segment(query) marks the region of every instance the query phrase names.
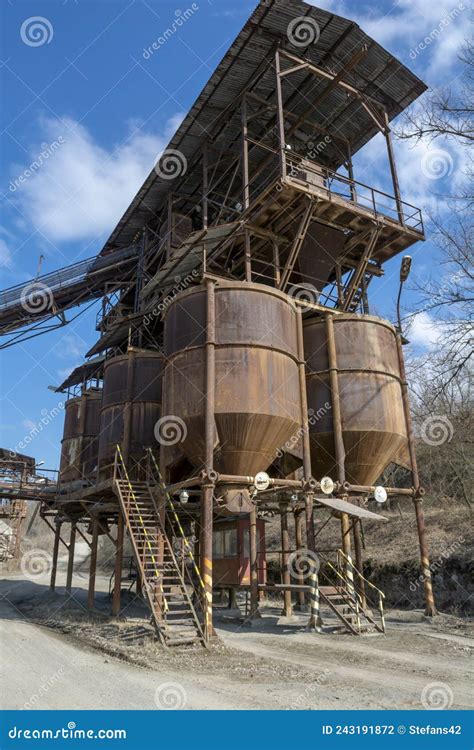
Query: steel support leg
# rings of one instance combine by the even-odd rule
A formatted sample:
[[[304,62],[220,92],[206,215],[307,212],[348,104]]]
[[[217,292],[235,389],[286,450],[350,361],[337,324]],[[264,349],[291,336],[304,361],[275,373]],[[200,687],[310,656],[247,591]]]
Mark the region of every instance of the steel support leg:
[[[92,610],[94,606],[95,586],[97,559],[98,537],[98,520],[95,516],[92,521],[92,535],[90,561],[88,595],[88,608]]]
[[[303,540],[303,510],[299,510],[294,513],[296,548],[304,557],[304,552],[305,546]],[[305,592],[302,590],[297,592],[297,602],[293,609],[296,611],[306,611]],[[305,582],[303,572],[298,577],[298,584],[303,586]]]
[[[50,581],[50,587],[51,591],[55,591],[56,584],[57,566],[59,549],[61,534],[61,523],[56,524],[54,538],[54,542],[52,558],[51,576]]]
[[[289,553],[290,545],[289,540],[288,517],[288,510],[286,506],[281,506],[281,534],[282,556],[282,583],[286,586],[291,585],[291,578],[289,568]],[[292,607],[292,603],[291,590],[285,589],[283,594],[284,598],[284,604],[282,612],[282,616],[290,616],[293,614]]]
[[[258,618],[261,616],[259,610],[258,568],[258,551],[257,528],[257,513],[256,508],[253,508],[249,515],[249,544],[250,566],[250,581],[251,585],[250,590],[250,618]]]
[[[115,564],[114,583],[112,607],[112,615],[116,617],[119,613],[121,608],[121,585],[122,571],[123,553],[124,531],[124,523],[122,514],[119,510],[117,521],[117,534],[116,545]]]
[[[74,523],[71,523],[69,550],[67,571],[66,586],[66,591],[71,594],[72,586],[73,569],[74,561],[75,544],[76,532],[76,527]]]

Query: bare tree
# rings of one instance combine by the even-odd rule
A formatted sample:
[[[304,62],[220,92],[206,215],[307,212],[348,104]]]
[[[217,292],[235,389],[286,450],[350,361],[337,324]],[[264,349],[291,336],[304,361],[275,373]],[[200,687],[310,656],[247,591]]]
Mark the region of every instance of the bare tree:
[[[409,363],[412,374],[416,369],[417,377],[412,379],[412,396],[411,400],[413,420],[417,442],[417,454],[422,482],[432,498],[442,502],[449,502],[461,498],[467,505],[471,505],[470,493],[473,485],[474,462],[473,457],[473,417],[471,392],[468,374],[460,370],[451,379],[449,384],[444,383],[440,391],[433,387],[433,383],[439,376],[440,367],[435,359],[429,368],[424,361],[421,367],[417,367],[417,361],[413,360]]]
[[[474,139],[473,109],[474,99],[472,88],[474,77],[474,46],[467,42],[463,47],[459,56],[462,67],[459,86],[452,85],[449,90],[428,91],[421,109],[408,113],[398,137],[415,141],[442,139],[465,147],[466,155],[463,184],[457,195],[447,195],[445,209],[441,215],[429,217],[429,226],[432,238],[440,250],[440,260],[431,278],[416,282],[414,288],[418,295],[417,310],[432,311],[435,325],[439,327],[435,357],[430,356],[431,394],[442,399],[450,392],[448,388],[469,370],[472,356],[474,283],[472,206],[473,202],[473,179],[472,158],[469,147]]]
[[[406,113],[402,127],[397,133],[398,138],[419,140],[428,138],[435,139],[442,137],[448,137],[455,138],[463,144],[468,145],[474,141],[474,126],[473,122],[474,100],[473,88],[474,78],[474,46],[470,41],[466,41],[459,55],[459,60],[462,66],[461,81],[460,87],[451,86],[430,91],[425,96],[420,109],[413,108]]]

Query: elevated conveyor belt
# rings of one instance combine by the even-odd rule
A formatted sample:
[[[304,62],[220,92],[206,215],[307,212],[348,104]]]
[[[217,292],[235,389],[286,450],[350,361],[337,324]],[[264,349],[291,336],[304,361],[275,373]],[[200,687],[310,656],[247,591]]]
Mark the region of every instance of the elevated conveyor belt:
[[[135,244],[124,249],[87,259],[33,279],[0,292],[0,336],[5,336],[15,331],[44,322],[56,317],[60,318],[61,324],[65,324],[64,311],[102,296],[107,291],[121,286],[130,276],[130,272],[136,267],[138,251]],[[2,342],[0,348],[4,348],[8,343]]]

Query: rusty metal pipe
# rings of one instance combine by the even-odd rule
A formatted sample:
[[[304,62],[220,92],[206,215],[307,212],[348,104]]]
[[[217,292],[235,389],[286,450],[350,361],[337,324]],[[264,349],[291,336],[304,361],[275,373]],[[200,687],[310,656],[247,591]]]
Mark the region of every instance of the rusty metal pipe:
[[[249,514],[249,541],[250,585],[250,617],[255,618],[260,616],[259,609],[259,592],[258,569],[258,550],[257,527],[257,512],[255,506]]]
[[[295,534],[296,549],[303,552],[305,547],[303,540],[303,519],[304,511],[300,510],[294,512]],[[304,611],[305,607],[305,595],[304,590],[299,590],[297,596],[297,603],[295,606],[295,610]],[[298,583],[300,586],[304,586],[304,578],[303,573],[300,573],[298,577]]]
[[[361,519],[355,518],[353,524],[353,535],[355,559],[356,567],[360,574],[356,574],[356,587],[361,599],[362,606],[365,608],[366,602],[365,581],[363,577],[363,554],[361,534]]]
[[[298,309],[297,322],[297,330],[298,352],[299,360],[298,367],[301,409],[301,419],[303,451],[303,470],[305,482],[311,478],[311,465],[310,442],[308,419],[308,411],[306,385],[306,380],[303,333],[303,319],[302,312]]]
[[[355,485],[345,482],[341,489],[342,494],[353,493],[373,493],[377,487],[370,485]],[[420,486],[417,491],[415,488],[390,488],[384,487],[388,495],[401,495],[415,497],[418,495],[424,495],[424,489]]]
[[[325,315],[329,370],[330,386],[332,401],[332,406],[333,426],[338,477],[338,480],[342,485],[345,481],[345,449],[343,440],[341,411],[340,402],[336,349],[333,324],[333,320],[331,315]]]
[[[93,517],[92,522],[92,535],[91,548],[89,572],[88,597],[88,601],[87,605],[89,609],[93,609],[94,604],[95,588],[98,541],[98,521],[97,517]]]
[[[419,496],[414,498],[414,502],[419,542],[423,578],[425,598],[425,615],[432,616],[437,615],[432,584],[430,563],[424,515],[420,493],[420,485],[415,446],[408,391],[402,346],[401,335],[397,334],[397,345],[403,402],[404,413],[406,426],[409,452],[413,485]]]
[[[288,509],[286,505],[282,505],[280,510],[281,524],[281,542],[282,546],[281,565],[281,570],[282,582],[285,586],[289,586],[291,584],[291,580],[289,568],[289,555],[290,545],[288,523]],[[284,589],[284,604],[282,612],[282,616],[289,616],[293,615],[292,608],[291,590],[286,588]]]
[[[213,458],[215,425],[214,424],[215,400],[215,286],[213,281],[206,281],[206,334],[206,399],[205,422],[205,466],[208,476],[213,472]],[[214,493],[214,483],[203,485],[203,493],[201,499],[201,539],[200,543],[201,561],[201,576],[204,582],[203,602],[204,622],[204,633],[207,640],[213,636],[212,607],[212,587],[213,583],[212,566],[213,501]]]
[[[119,510],[117,521],[117,531],[114,576],[114,585],[112,607],[112,615],[116,616],[119,614],[121,606],[121,584],[122,570],[123,554],[124,532],[124,521],[121,511]]]
[[[75,523],[71,523],[68,560],[67,572],[66,583],[66,590],[69,594],[72,589],[73,566],[74,562],[75,543],[76,533],[76,528]]]
[[[51,574],[50,583],[50,587],[51,591],[55,591],[58,558],[60,539],[61,541],[61,524],[57,523],[55,528],[53,549]]]

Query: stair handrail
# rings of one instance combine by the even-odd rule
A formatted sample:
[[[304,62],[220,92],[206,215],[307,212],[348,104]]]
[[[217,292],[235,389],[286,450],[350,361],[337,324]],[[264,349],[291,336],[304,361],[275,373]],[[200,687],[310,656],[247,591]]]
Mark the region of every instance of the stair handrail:
[[[128,485],[129,492],[134,502],[137,513],[143,528],[145,539],[149,549],[154,568],[155,575],[158,580],[159,589],[162,596],[163,606],[162,608],[165,614],[169,608],[166,599],[165,593],[162,585],[161,578],[157,565],[153,551],[143,519],[136,498],[125,464],[120,446],[119,444],[116,444],[116,451],[114,467],[114,479],[116,479],[116,472],[124,477]]]
[[[152,450],[148,447],[147,449],[154,465],[158,480],[158,484],[165,495],[171,509],[172,514],[188,552],[195,572],[201,588],[204,593],[205,591],[205,585],[196,562],[190,545],[182,527],[179,517],[176,511],[175,506],[170,494],[167,490],[154,454]]]
[[[347,563],[351,564],[353,569],[359,578],[361,579],[383,599],[385,598],[385,593],[364,576],[362,572],[355,566],[351,558],[346,555],[342,549],[337,549],[338,566],[339,564],[339,560],[342,559]],[[341,564],[340,567],[344,567]]]
[[[341,569],[343,566],[341,561],[351,565],[353,570],[359,579],[364,581],[364,584],[374,591],[378,599],[377,605],[382,624],[383,631],[385,632],[385,624],[384,605],[385,593],[365,577],[362,573],[353,563],[352,559],[348,557],[342,549],[337,549],[337,564]],[[356,592],[358,596],[362,604],[362,598],[358,592]]]
[[[323,562],[335,573],[338,578],[340,578],[345,588],[348,586],[348,582],[347,578],[343,575],[339,569],[331,563],[327,556],[323,555],[318,551],[318,557],[322,558]],[[354,589],[353,594],[354,600],[357,600],[358,594]],[[327,578],[327,576],[322,575]]]

